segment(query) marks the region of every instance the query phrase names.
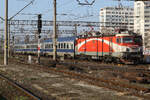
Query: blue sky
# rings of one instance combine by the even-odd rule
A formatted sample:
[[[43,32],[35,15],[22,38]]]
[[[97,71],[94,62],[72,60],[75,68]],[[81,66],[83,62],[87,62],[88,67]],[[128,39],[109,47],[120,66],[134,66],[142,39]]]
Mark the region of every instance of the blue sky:
[[[96,0],[96,2],[91,6],[82,6],[77,4],[79,3],[75,0],[57,0],[57,19],[60,20],[82,20],[93,21],[97,21],[99,20],[99,16],[98,18],[100,8],[102,8],[108,6],[114,6],[118,4],[118,2],[114,0]],[[48,20],[52,20],[53,18],[53,0],[35,0],[34,3],[29,6],[24,10],[17,16],[13,19],[37,19],[37,15],[33,15],[41,13],[42,14],[42,18]],[[9,2],[9,17],[13,16],[16,13],[31,1],[32,0],[8,0]],[[0,0],[1,1],[0,6],[0,16],[4,18],[5,13],[4,10],[5,4],[5,0]],[[128,2],[126,1],[122,2],[125,6],[132,6],[133,4],[133,2]],[[81,0],[81,2],[83,1],[85,0]],[[91,1],[93,0],[89,0],[87,1]]]

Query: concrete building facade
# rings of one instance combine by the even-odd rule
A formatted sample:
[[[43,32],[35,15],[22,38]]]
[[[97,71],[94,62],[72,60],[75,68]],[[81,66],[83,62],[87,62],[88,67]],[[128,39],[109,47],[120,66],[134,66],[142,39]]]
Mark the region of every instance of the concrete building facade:
[[[134,32],[139,33],[141,36],[142,34],[143,40],[143,44],[144,48],[150,48],[150,1],[137,1],[135,2],[134,3]]]
[[[134,9],[129,7],[119,6],[115,7],[109,7],[101,8],[100,11],[100,30],[102,33],[105,29],[105,31],[107,30],[108,32],[113,31],[116,29],[127,29],[131,31],[135,30],[134,29]]]

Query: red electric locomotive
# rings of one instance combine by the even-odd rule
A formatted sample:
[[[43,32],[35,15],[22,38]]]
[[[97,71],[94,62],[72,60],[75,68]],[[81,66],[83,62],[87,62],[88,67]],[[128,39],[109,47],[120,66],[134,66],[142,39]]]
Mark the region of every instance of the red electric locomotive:
[[[142,41],[142,37],[138,35],[126,33],[121,33],[123,34],[105,35],[104,34],[97,36],[86,36],[77,38],[76,43],[75,49],[76,53],[76,55],[83,55],[89,58],[94,58],[102,60],[106,62],[117,62],[130,63],[134,63],[141,62],[143,57]]]

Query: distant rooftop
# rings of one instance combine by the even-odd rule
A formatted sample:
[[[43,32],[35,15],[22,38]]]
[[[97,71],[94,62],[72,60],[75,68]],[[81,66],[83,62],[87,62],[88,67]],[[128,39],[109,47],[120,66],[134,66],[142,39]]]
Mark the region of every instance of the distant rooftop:
[[[129,6],[120,6],[122,7],[116,6],[110,6],[106,7],[100,9],[102,10],[103,9],[117,9],[115,10],[124,9],[129,9],[134,10],[134,8]]]

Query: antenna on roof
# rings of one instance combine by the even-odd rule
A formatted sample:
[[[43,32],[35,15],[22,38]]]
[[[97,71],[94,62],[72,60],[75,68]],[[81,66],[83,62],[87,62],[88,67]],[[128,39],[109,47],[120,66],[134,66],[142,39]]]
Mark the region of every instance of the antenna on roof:
[[[121,2],[121,0],[115,0],[113,1],[118,1],[118,8],[122,8],[123,6]]]

